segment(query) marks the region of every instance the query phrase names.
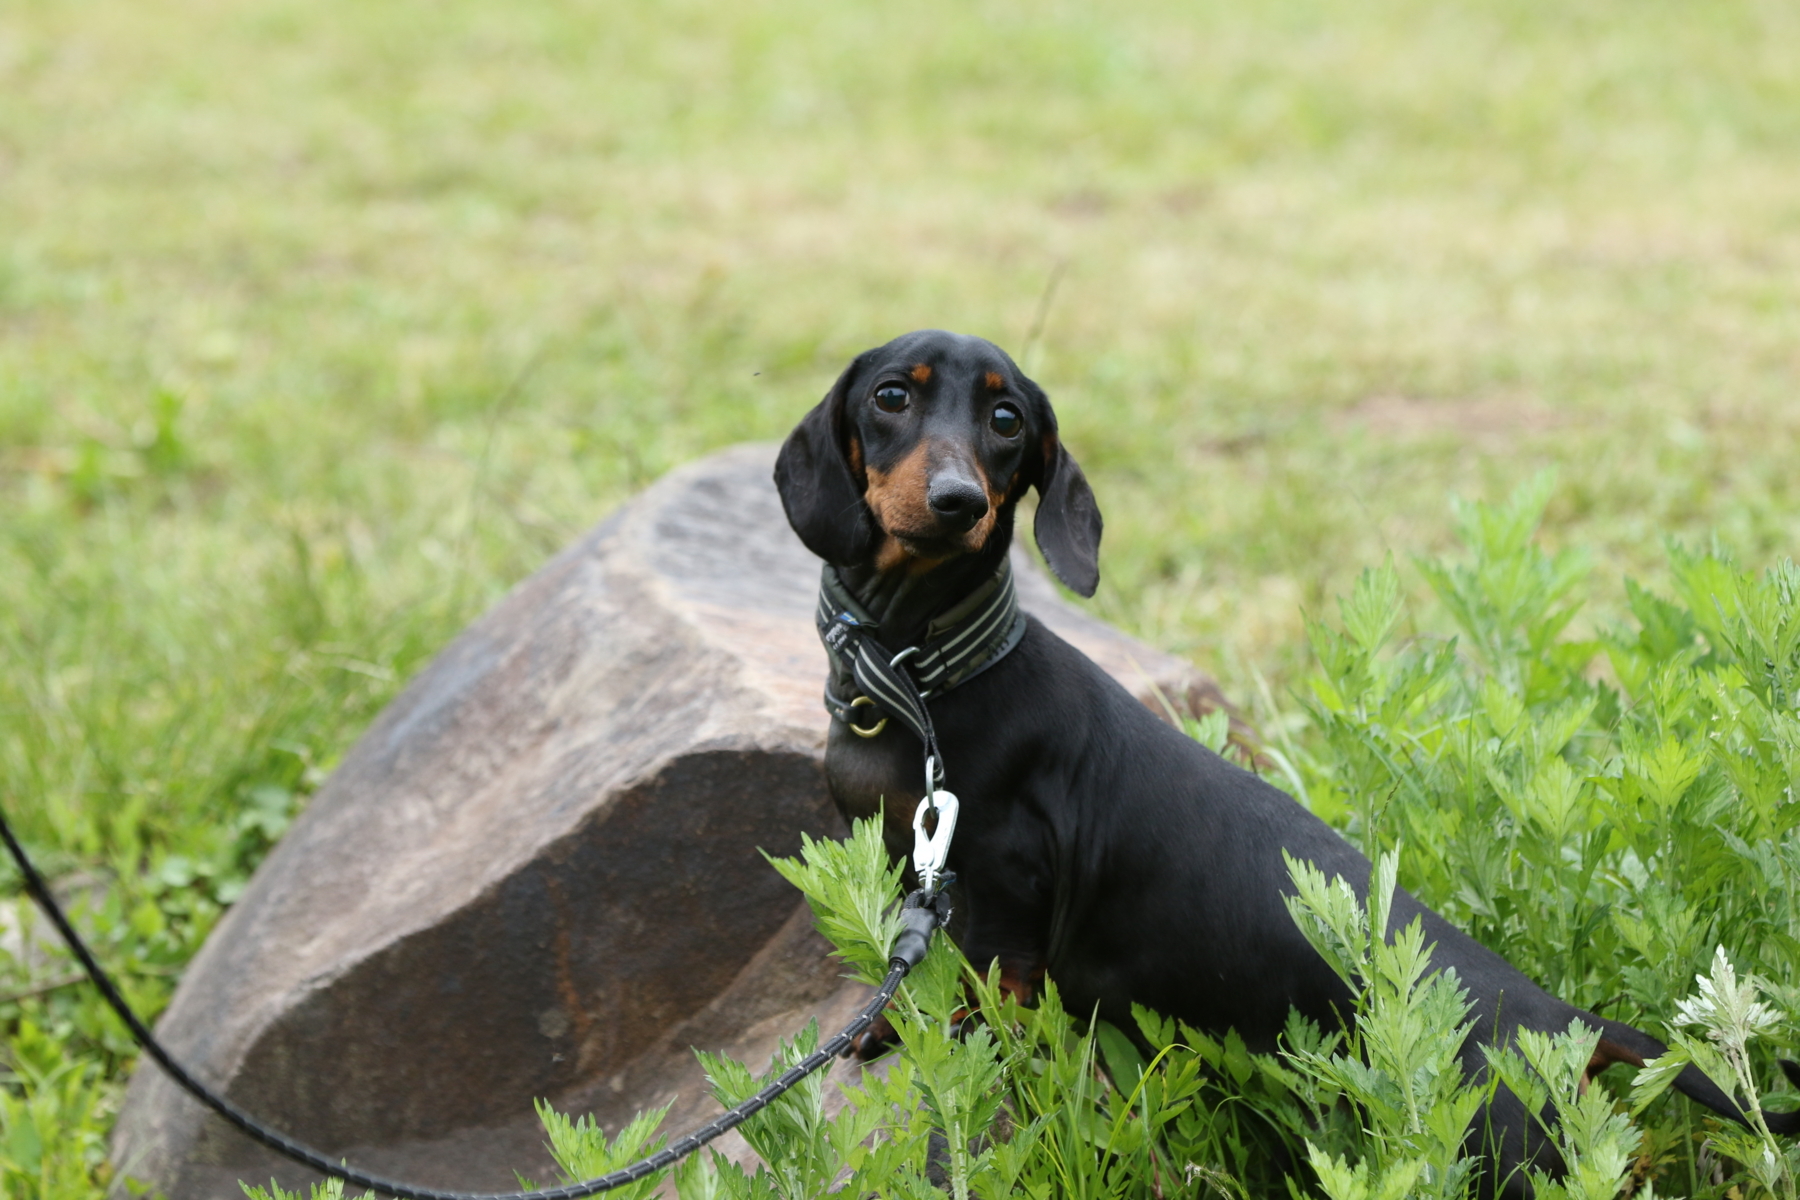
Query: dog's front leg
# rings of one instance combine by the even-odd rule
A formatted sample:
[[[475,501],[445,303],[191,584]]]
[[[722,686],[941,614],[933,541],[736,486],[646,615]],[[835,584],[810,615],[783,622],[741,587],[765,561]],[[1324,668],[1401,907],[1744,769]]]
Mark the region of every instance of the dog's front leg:
[[[951,929],[971,967],[984,978],[991,978],[998,967],[997,988],[1001,995],[1026,1006],[1035,1003],[1047,971],[1047,911],[1036,875],[1028,870],[1014,869],[989,872],[981,882],[966,888],[967,922],[953,923]],[[959,1009],[952,1019],[961,1022],[975,1011],[972,1005]]]
[[[1046,964],[1041,954],[1026,953],[1022,954],[998,954],[989,958],[990,967],[984,976],[992,979],[994,968],[998,967],[998,975],[995,985],[1000,996],[1027,1007],[1035,1003],[1046,973]],[[981,1010],[973,995],[970,1003],[960,1007],[954,1011],[951,1018],[953,1025],[958,1027]]]
[[[975,895],[957,889],[968,920],[952,920],[951,930],[966,958],[984,977],[995,963],[999,966],[998,991],[1025,1006],[1034,1003],[1044,981],[1048,959],[1040,938],[1031,935],[1032,927],[1042,924],[1033,917],[1034,905],[998,902],[999,897]],[[899,1044],[898,1032],[884,1014],[858,1037],[846,1054],[867,1062]],[[959,1007],[951,1015],[952,1024],[960,1024],[976,1011],[972,1003]]]
[[[1046,967],[1041,955],[996,955],[988,961],[999,965],[998,991],[1025,1007],[1035,1002],[1045,976]],[[880,1016],[853,1043],[845,1054],[867,1062],[899,1044],[900,1040],[897,1030],[885,1015]],[[958,1026],[980,1010],[972,1003],[958,1007],[951,1015],[952,1026]]]

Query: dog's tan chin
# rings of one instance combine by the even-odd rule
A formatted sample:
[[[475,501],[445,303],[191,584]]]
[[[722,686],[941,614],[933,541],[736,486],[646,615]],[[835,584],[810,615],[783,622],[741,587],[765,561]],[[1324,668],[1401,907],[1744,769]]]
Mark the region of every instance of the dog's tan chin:
[[[927,572],[954,558],[979,550],[985,542],[985,538],[975,541],[968,535],[951,537],[943,536],[925,536],[884,531],[884,536],[875,558],[876,568],[883,573],[903,568],[916,575]]]

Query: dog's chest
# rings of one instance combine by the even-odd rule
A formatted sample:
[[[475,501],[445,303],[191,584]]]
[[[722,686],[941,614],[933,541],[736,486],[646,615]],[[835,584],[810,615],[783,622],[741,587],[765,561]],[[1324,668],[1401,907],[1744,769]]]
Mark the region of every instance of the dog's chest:
[[[868,739],[851,732],[842,723],[833,720],[827,741],[825,766],[828,789],[846,821],[865,819],[884,813],[884,837],[890,845],[910,846],[912,814],[923,794],[923,756],[917,740],[891,725],[880,734]]]

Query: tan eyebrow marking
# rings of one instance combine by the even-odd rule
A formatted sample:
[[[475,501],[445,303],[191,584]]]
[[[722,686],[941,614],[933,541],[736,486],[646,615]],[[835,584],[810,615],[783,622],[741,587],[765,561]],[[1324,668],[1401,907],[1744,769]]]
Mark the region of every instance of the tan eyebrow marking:
[[[927,383],[932,375],[932,367],[927,364],[921,363],[914,366],[909,373],[911,378],[921,384]]]
[[[998,372],[990,371],[985,374],[985,382],[987,387],[991,390],[1000,390],[1004,388],[1006,382]]]

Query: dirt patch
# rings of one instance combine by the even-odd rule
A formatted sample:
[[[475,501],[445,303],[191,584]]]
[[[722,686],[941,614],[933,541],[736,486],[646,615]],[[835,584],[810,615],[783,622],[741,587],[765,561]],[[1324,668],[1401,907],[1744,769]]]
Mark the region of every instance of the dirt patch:
[[[1091,219],[1106,216],[1115,206],[1114,198],[1106,192],[1091,188],[1082,188],[1061,195],[1052,200],[1049,206],[1052,212],[1064,217],[1083,219]]]
[[[1387,394],[1371,396],[1334,415],[1329,422],[1335,432],[1362,431],[1379,438],[1401,441],[1414,441],[1452,437],[1487,447],[1512,443],[1562,430],[1574,423],[1571,415],[1534,398],[1515,395],[1456,398],[1437,398]]]

